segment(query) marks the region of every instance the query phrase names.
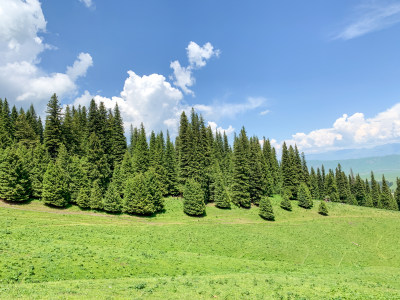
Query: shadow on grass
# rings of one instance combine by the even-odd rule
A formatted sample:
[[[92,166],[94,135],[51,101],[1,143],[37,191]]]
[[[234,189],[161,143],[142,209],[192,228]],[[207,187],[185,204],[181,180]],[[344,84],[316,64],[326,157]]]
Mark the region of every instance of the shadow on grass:
[[[30,199],[26,201],[9,201],[4,199],[0,199],[3,203],[10,205],[14,205],[21,206],[30,204],[33,200],[37,200],[35,199]]]
[[[69,203],[67,205],[63,206],[59,206],[47,203],[44,203],[44,205],[50,208],[58,210],[65,210],[70,208],[74,205],[73,204]]]

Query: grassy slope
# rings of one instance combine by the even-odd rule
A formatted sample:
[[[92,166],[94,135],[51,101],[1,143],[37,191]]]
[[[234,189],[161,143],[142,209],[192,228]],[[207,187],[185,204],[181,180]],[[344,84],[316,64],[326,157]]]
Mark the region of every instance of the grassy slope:
[[[331,215],[325,218],[317,214],[317,204],[310,212],[294,206],[294,212],[287,212],[280,209],[278,197],[273,202],[277,222],[265,222],[257,216],[258,208],[221,210],[211,206],[207,206],[207,216],[203,218],[191,218],[182,214],[182,201],[175,199],[166,200],[166,213],[150,218],[142,218],[123,215],[109,215],[102,213],[81,212],[76,206],[62,211],[49,208],[36,201],[29,204],[11,206],[0,202],[0,298],[126,298],[137,298],[192,299],[196,298],[249,299],[275,298],[280,299],[393,299],[400,298],[400,213],[332,203],[327,204]]]

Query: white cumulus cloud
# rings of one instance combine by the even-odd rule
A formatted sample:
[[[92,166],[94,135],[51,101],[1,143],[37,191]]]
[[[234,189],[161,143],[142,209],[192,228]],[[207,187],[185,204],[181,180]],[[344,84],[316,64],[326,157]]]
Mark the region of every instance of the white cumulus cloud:
[[[292,144],[296,143],[303,152],[312,153],[324,152],[332,150],[359,148],[365,148],[372,147],[389,143],[396,143],[400,142],[400,103],[397,104],[385,111],[377,114],[374,118],[365,118],[364,113],[356,113],[350,116],[345,114],[334,122],[331,128],[320,129],[312,131],[308,133],[295,133],[287,143]]]
[[[190,94],[194,97],[194,92],[188,88],[193,86],[195,82],[195,78],[193,76],[193,71],[200,68],[204,67],[209,59],[214,56],[218,57],[220,54],[220,50],[216,49],[208,42],[202,46],[199,46],[196,42],[191,41],[186,49],[189,63],[188,67],[183,67],[178,60],[171,62],[170,66],[173,70],[172,78],[174,81],[174,85],[180,88],[186,94]]]
[[[38,111],[44,110],[45,105],[53,93],[57,93],[61,98],[65,96],[72,96],[76,94],[78,89],[75,81],[80,77],[85,76],[88,68],[93,64],[92,57],[87,53],[80,53],[77,59],[72,66],[68,67],[65,73],[53,73],[49,74],[40,68],[40,60],[39,55],[43,53],[46,49],[51,49],[55,47],[43,43],[43,39],[39,34],[46,31],[46,22],[41,7],[41,3],[37,0],[1,0],[0,5],[0,87],[2,95],[11,100],[22,101],[29,103],[34,103]]]
[[[125,81],[123,89],[119,96],[109,98],[98,95],[93,96],[87,91],[80,97],[75,100],[74,105],[88,105],[93,97],[98,103],[102,100],[107,108],[113,108],[117,102],[121,112],[127,129],[130,124],[137,127],[143,122],[147,130],[153,130],[158,131],[169,125],[173,130],[177,125],[175,121],[181,112],[180,103],[183,97],[181,91],[176,88],[172,87],[163,75],[155,74],[140,76],[132,71],[128,71],[129,76]]]

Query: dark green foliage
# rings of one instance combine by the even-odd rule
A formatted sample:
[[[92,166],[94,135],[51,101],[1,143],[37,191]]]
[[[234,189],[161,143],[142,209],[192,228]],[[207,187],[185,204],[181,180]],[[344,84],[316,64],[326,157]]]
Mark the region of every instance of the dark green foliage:
[[[251,200],[249,190],[249,173],[250,173],[248,164],[249,160],[248,158],[249,154],[249,142],[244,128],[242,128],[241,132],[234,142],[233,162],[232,189],[232,196],[231,194],[232,203],[238,206],[246,208],[250,208],[251,204]]]
[[[149,151],[146,136],[145,129],[143,124],[141,124],[141,128],[140,129],[138,138],[135,144],[135,146],[133,150],[133,169],[135,173],[143,172],[147,171],[149,164]]]
[[[21,151],[19,151],[14,147],[8,148],[1,154],[0,169],[0,198],[8,201],[19,202],[26,201],[30,198],[32,193],[31,184],[29,173],[23,158]]]
[[[305,183],[301,183],[303,184],[300,184],[298,195],[298,205],[306,209],[310,209],[313,205],[313,203],[310,192],[308,188]]]
[[[42,189],[43,177],[47,169],[47,166],[50,160],[50,157],[48,153],[45,149],[44,146],[39,144],[33,149],[32,154],[32,158],[29,171],[30,173],[30,178],[32,185],[32,197],[39,199],[42,197]]]
[[[313,199],[321,199],[319,189],[318,178],[313,167],[311,167],[311,173],[310,171],[309,181],[310,191]]]
[[[61,107],[56,94],[53,94],[47,106],[47,112],[44,134],[44,142],[46,149],[52,158],[56,157],[63,138],[62,132],[61,117]]]
[[[183,196],[184,197],[183,206],[184,213],[191,216],[200,216],[205,214],[205,210],[204,195],[203,190],[201,184],[189,178],[186,182],[184,191]]]
[[[264,157],[263,157],[258,137],[251,137],[250,141],[248,161],[249,179],[249,190],[251,202],[258,206],[261,198],[265,193],[267,182],[266,178],[271,176],[266,173],[268,169],[262,167],[265,162]]]
[[[377,181],[375,179],[374,174],[371,170],[371,195],[374,207],[380,208],[382,207],[381,200],[381,194],[380,187]]]
[[[66,176],[64,171],[59,163],[49,162],[46,172],[43,179],[42,199],[45,203],[52,206],[63,207],[67,206],[69,202],[69,188],[66,182]]]
[[[157,172],[155,168],[149,168],[149,170],[144,174],[145,176],[145,189],[147,194],[147,198],[154,206],[154,212],[159,212],[163,210],[164,208],[163,196],[162,189],[162,184],[160,176]]]
[[[397,204],[397,205],[400,211],[400,180],[397,176],[396,181],[396,189],[394,195],[394,199]]]
[[[382,185],[381,202],[382,208],[392,210],[398,210],[398,208],[397,204],[394,199],[386,181],[384,175],[382,177]]]
[[[111,144],[111,153],[114,163],[117,163],[121,162],[127,149],[126,139],[124,134],[124,130],[123,123],[118,105],[116,103],[113,116],[111,123],[111,138],[110,142]]]
[[[348,199],[351,192],[350,193],[347,177],[343,171],[342,172],[341,166],[339,163],[337,169],[336,167],[335,176],[339,200],[339,201],[343,203],[347,203],[349,199]]]
[[[166,186],[167,194],[170,195],[175,196],[179,194],[178,185],[178,175],[176,161],[176,155],[175,151],[174,146],[170,139],[169,133],[167,130],[167,137],[165,154],[163,157],[163,164],[166,171]]]
[[[334,174],[332,170],[329,170],[329,172],[325,178],[325,184],[324,191],[325,193],[324,198],[327,197],[333,202],[339,202],[339,196],[338,192],[335,178]]]
[[[223,182],[223,177],[222,172],[219,167],[220,166],[217,166],[217,170],[215,178],[215,181],[213,185],[213,199],[215,203],[215,206],[221,208],[230,208],[231,206],[229,196],[225,186]]]
[[[89,184],[89,180],[87,178],[83,178],[83,180],[80,187],[76,201],[76,203],[79,207],[84,208],[90,208],[91,193],[91,189]]]
[[[111,182],[104,196],[103,201],[103,209],[108,212],[117,213],[122,211],[122,199],[115,185]]]
[[[131,214],[150,215],[156,212],[157,209],[149,194],[146,182],[146,176],[139,172],[136,176],[128,178],[125,184],[124,195],[123,210],[128,213]]]
[[[259,209],[259,214],[262,218],[266,220],[273,221],[275,220],[275,218],[272,206],[269,197],[263,197],[260,202]]]
[[[366,194],[364,181],[361,178],[359,174],[357,174],[353,188],[353,193],[358,203],[358,205],[363,206],[365,206],[366,198]]]
[[[103,208],[103,204],[102,201],[103,195],[102,190],[99,184],[99,180],[95,180],[92,185],[90,193],[90,207],[91,209],[100,210]]]
[[[10,111],[7,99],[5,99],[2,103],[0,115],[0,147],[4,149],[8,146],[10,146],[13,140],[14,136],[14,130],[15,122],[18,116],[16,109],[12,110],[14,111],[14,115],[10,115]],[[12,119],[15,118],[15,120]]]
[[[106,156],[104,152],[99,139],[95,133],[92,133],[89,138],[87,148],[87,154],[88,168],[89,166],[88,172],[88,176],[91,181],[98,181],[99,186],[103,189],[105,189],[111,176],[111,172],[109,164]]]
[[[327,216],[328,214],[328,210],[326,204],[324,200],[320,201],[320,203],[318,209],[318,213],[324,216]]]
[[[286,209],[284,210],[290,211],[292,210],[292,206],[290,201],[289,199],[289,195],[285,193],[282,197],[282,200],[280,204],[281,208]]]

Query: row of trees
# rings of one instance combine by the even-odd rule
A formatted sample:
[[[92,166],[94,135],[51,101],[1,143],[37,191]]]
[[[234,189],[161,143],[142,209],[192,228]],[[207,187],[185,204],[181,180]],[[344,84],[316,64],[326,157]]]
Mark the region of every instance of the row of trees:
[[[326,173],[323,167],[309,170],[304,155],[299,153],[297,147],[282,145],[282,160],[278,161],[275,149],[265,137],[260,144],[258,136],[248,137],[244,127],[234,139],[232,148],[225,133],[214,132],[193,109],[188,117],[184,111],[181,115],[178,134],[174,143],[167,131],[166,136],[162,132],[147,134],[143,125],[138,128],[131,128],[129,146],[126,140],[121,115],[117,105],[112,109],[107,109],[102,102],[98,104],[92,100],[88,109],[83,106],[62,109],[57,96],[53,94],[47,106],[45,127],[32,106],[26,111],[13,107],[10,112],[7,100],[0,101],[0,197],[9,201],[25,201],[32,198],[42,199],[47,204],[60,207],[75,204],[83,208],[138,214],[153,214],[163,210],[163,196],[184,196],[184,211],[191,216],[204,214],[205,203],[214,202],[217,207],[228,208],[232,205],[248,208],[253,204],[260,205],[260,201],[274,194],[281,193],[285,199],[298,200],[302,207],[302,194],[309,192],[312,199],[327,199],[338,202],[389,209],[398,209],[400,195],[399,186],[393,197],[384,177],[380,186],[371,173],[371,182],[361,180],[360,176],[346,175],[339,167]]]

